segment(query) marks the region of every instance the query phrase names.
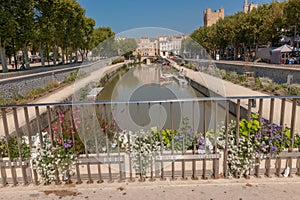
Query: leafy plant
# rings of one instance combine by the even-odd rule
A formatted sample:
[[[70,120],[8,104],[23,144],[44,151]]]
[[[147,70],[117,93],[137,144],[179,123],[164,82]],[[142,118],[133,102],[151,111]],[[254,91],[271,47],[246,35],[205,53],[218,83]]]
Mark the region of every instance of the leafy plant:
[[[52,146],[51,139],[47,133],[43,133],[43,142],[42,146],[39,141],[40,141],[38,136],[34,138],[33,142],[34,142],[32,157],[32,164],[34,169],[36,169],[42,180],[45,184],[49,184],[55,180],[56,171],[62,176],[62,181],[70,182],[70,176],[72,169],[73,164],[75,163],[76,159],[72,151],[72,140],[68,139],[63,141],[61,140],[54,140]]]
[[[247,119],[243,119],[240,121],[239,128],[240,126],[239,130],[240,134],[248,138],[251,136],[249,135],[255,134],[260,128],[260,122],[258,120],[258,116],[253,114],[252,113],[251,120],[249,121],[245,120]]]
[[[158,132],[156,128],[151,128],[153,129],[149,131],[145,131],[141,130],[137,132],[134,133],[130,131],[124,131],[118,136],[120,137],[116,139],[120,141],[121,148],[126,150],[130,155],[137,173],[141,173],[140,172],[144,175],[148,172],[149,172],[149,168],[156,155],[157,155],[160,149],[160,142],[154,139],[155,134]],[[130,138],[130,145],[129,147],[128,138]]]

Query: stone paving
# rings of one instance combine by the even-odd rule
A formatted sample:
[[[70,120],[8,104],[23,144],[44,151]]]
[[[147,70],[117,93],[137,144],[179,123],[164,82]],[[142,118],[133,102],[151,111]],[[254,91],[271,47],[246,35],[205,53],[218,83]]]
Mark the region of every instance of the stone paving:
[[[88,184],[84,183],[79,185],[73,183],[69,185],[50,185],[46,186],[42,185],[37,186],[31,185],[22,187],[22,186],[15,187],[9,186],[4,188],[0,188],[0,199],[56,199],[98,199],[103,200],[112,199],[133,199],[137,200],[152,199],[178,199],[182,200],[189,199],[212,200],[251,200],[256,199],[263,200],[267,200],[271,199],[275,200],[280,199],[298,200],[300,197],[300,178],[254,178],[252,179],[231,179],[205,180],[188,180],[184,181],[180,180],[172,181],[168,180],[164,181],[157,180],[154,182],[140,182],[137,180],[134,182],[117,182],[109,183],[105,182],[101,184],[96,183]]]

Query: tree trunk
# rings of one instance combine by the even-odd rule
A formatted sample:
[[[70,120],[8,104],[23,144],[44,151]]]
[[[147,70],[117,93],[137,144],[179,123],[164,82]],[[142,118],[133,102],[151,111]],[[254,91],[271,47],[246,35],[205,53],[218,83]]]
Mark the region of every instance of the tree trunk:
[[[53,53],[53,65],[56,66],[57,58],[57,47],[55,46],[54,45],[52,49]]]
[[[81,59],[82,64],[84,61],[84,51],[80,50],[79,53],[80,51]]]
[[[69,54],[70,58],[69,56],[70,64],[72,64],[72,46],[70,49],[70,56]]]
[[[28,53],[27,43],[24,43],[24,55],[25,67],[26,69],[30,69],[30,64],[29,60]]]
[[[41,63],[42,67],[45,67],[44,56],[43,50],[42,49],[41,44],[40,42],[39,48],[39,52],[41,59]]]
[[[65,58],[64,55],[65,57],[64,52],[64,48],[62,48],[62,64],[65,64]]]
[[[75,53],[76,59],[76,61],[74,62],[78,63],[78,50],[77,48]]]
[[[88,53],[90,52],[86,51],[85,54],[85,58],[88,62]]]
[[[2,72],[8,72],[8,70],[6,62],[6,55],[5,48],[4,47],[0,47],[0,54],[2,66]]]

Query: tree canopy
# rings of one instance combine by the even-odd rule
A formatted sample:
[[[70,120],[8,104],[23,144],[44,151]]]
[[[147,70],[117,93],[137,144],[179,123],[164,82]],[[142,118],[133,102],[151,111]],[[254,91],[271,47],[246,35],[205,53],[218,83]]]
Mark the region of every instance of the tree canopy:
[[[199,28],[192,33],[191,37],[196,41],[212,55],[217,53],[224,54],[226,50],[234,51],[234,58],[236,58],[238,54],[242,54],[251,53],[256,47],[263,46],[280,46],[280,39],[283,36],[289,36],[294,39],[294,30],[299,34],[300,26],[300,22],[297,17],[300,16],[300,0],[290,0],[286,2],[273,1],[271,4],[264,4],[248,13],[239,12],[233,15],[226,16],[224,19],[220,19],[217,23],[209,27],[205,26]]]
[[[7,59],[9,59],[19,51],[23,52],[21,62],[26,64],[27,69],[30,67],[28,52],[36,53],[41,57],[42,65],[51,60],[55,63],[62,58],[62,63],[72,62],[72,55],[76,55],[75,63],[77,60],[77,53],[80,52],[81,56],[87,56],[87,53],[96,47],[101,42],[114,35],[110,27],[95,28],[95,20],[85,16],[85,9],[75,0],[28,0],[24,1],[18,0],[2,0],[0,6],[0,35],[0,55],[3,72],[8,71],[7,64]]]

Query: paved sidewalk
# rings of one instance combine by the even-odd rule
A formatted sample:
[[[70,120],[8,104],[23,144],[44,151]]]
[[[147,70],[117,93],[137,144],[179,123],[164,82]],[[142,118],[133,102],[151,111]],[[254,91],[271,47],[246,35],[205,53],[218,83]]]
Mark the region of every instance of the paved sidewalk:
[[[96,183],[90,184],[85,183],[78,185],[74,183],[70,185],[52,185],[46,186],[42,185],[36,186],[32,185],[21,187],[13,187],[9,186],[4,188],[0,188],[0,199],[56,199],[94,199],[105,200],[109,199],[116,200],[120,199],[149,200],[163,199],[183,200],[187,199],[214,200],[251,200],[255,199],[260,200],[280,200],[284,199],[293,200],[298,200],[300,197],[300,178],[296,177],[292,178],[264,178],[242,179],[197,180],[196,181],[190,180],[184,181],[180,180],[172,181],[167,180],[163,181],[157,180],[154,182],[147,181],[142,183],[137,180],[131,183],[127,182],[119,183],[120,182],[109,183],[105,182],[101,184]]]

